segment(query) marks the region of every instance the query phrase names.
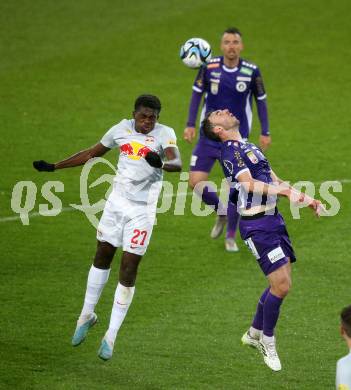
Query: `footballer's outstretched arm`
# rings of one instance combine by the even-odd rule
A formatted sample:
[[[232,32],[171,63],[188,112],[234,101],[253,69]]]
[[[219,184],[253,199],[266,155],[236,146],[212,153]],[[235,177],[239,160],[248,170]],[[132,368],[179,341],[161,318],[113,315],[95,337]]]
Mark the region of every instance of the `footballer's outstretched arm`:
[[[278,195],[284,196],[288,197],[291,201],[297,202],[301,202],[305,200],[307,196],[307,195],[297,190],[287,182],[278,177],[275,172],[271,169],[271,177],[273,181],[273,182],[282,187],[285,187],[285,191],[284,188]]]
[[[97,144],[87,149],[81,151],[63,160],[53,164],[47,162],[43,160],[35,161],[33,163],[34,168],[40,171],[53,171],[57,169],[69,168],[82,165],[92,158],[101,156],[111,149],[106,147],[100,143]]]
[[[169,147],[164,149],[165,157],[166,157],[166,161],[164,161],[163,166],[162,165],[163,170],[170,172],[178,172],[182,170],[182,163],[180,153],[177,147]]]
[[[274,182],[278,183],[281,186],[283,186],[287,189],[282,191],[279,195],[288,197],[291,202],[296,203],[304,204],[314,210],[317,216],[321,215],[321,214],[326,212],[325,207],[321,202],[298,190],[289,184],[288,182],[284,181],[277,176],[273,170],[271,170],[271,176]]]
[[[271,172],[271,176],[273,180],[276,184],[270,184],[254,179],[249,171],[245,170],[244,172],[240,173],[237,177],[238,182],[245,188],[246,192],[252,192],[260,194],[286,196],[291,202],[296,203],[303,203],[307,206],[313,209],[316,215],[318,216],[324,211],[324,207],[322,206],[321,202],[297,190],[289,184],[280,179],[272,170]]]

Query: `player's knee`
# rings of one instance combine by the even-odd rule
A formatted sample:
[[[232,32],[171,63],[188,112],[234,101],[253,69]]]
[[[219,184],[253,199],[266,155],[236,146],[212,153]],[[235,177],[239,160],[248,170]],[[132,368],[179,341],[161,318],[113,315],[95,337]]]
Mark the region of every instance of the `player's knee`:
[[[189,185],[192,190],[193,190],[198,182],[195,178],[190,175],[189,180]]]
[[[292,284],[291,285],[291,280],[290,278],[286,276],[287,277],[283,277],[278,280],[275,281],[271,286],[271,290],[273,294],[281,298],[284,298],[288,294]]]
[[[93,264],[94,264],[94,267],[101,269],[109,269],[115,253],[116,249],[115,247],[114,247],[110,244],[103,242],[98,242],[97,249]]]
[[[289,287],[287,285],[283,285],[280,290],[280,296],[282,297],[286,297],[288,295],[289,291]]]
[[[288,278],[284,278],[279,284],[277,287],[278,287],[278,292],[280,297],[284,297],[287,296],[291,287],[291,280]]]

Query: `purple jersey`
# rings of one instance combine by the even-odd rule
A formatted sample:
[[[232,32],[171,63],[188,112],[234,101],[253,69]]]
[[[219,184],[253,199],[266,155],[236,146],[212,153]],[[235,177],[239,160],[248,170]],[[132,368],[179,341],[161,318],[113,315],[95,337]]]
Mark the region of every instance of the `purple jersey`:
[[[245,210],[248,210],[254,207],[258,207],[265,206],[270,209],[275,207],[278,198],[274,195],[262,195],[254,193],[246,193],[244,187],[238,182],[237,178],[242,172],[249,171],[254,179],[267,183],[272,183],[271,170],[269,163],[259,148],[251,143],[243,141],[234,141],[232,140],[222,143],[220,160],[223,167],[223,170],[229,182],[233,184],[238,191],[238,198],[236,202],[239,213]]]
[[[289,261],[294,262],[296,258],[283,218],[279,213],[276,207],[277,197],[269,195],[259,195],[251,193],[246,193],[243,187],[237,179],[240,174],[248,170],[254,179],[267,183],[272,183],[271,168],[267,160],[258,147],[251,143],[239,141],[227,141],[222,143],[221,154],[221,161],[225,175],[230,182],[235,184],[238,191],[237,207],[239,212],[245,215],[240,219],[239,225],[241,236],[256,258],[264,274],[268,275],[285,264]],[[252,215],[247,211],[254,208],[262,209],[262,205],[269,211],[256,213]]]
[[[205,93],[204,104],[201,115],[201,121],[208,112],[220,109],[228,109],[240,122],[240,126],[239,130],[243,138],[248,138],[250,132],[252,121],[252,104],[253,96],[258,100],[264,100],[266,96],[262,78],[258,67],[254,64],[240,58],[237,68],[227,68],[223,62],[223,57],[215,57],[206,65],[201,67],[195,80],[193,87],[194,92]],[[201,137],[203,135],[201,130]]]

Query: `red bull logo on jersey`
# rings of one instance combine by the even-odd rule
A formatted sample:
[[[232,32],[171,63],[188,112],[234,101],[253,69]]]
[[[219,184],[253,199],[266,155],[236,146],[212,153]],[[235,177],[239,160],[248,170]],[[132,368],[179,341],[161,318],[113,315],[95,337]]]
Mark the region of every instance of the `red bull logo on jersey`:
[[[131,141],[120,146],[120,153],[126,156],[131,159],[135,160],[139,160],[140,158],[144,158],[148,152],[153,151],[149,147],[144,145],[137,142]]]

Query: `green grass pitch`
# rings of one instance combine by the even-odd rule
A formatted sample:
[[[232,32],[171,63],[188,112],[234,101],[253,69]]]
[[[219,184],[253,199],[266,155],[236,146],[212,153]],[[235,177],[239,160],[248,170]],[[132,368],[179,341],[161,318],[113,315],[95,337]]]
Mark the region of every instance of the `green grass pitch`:
[[[1,263],[0,280],[0,389],[7,389],[260,389],[333,389],[336,360],[347,352],[338,332],[340,309],[350,303],[350,169],[350,69],[349,18],[351,6],[348,0],[285,0],[233,2],[229,0],[152,1],[16,1],[0,3],[0,136],[1,153],[0,210]],[[194,74],[178,58],[179,47],[188,37],[199,36],[208,39],[217,55],[221,31],[232,25],[242,29],[245,48],[242,56],[259,64],[265,81],[273,142],[268,156],[276,172],[292,182],[306,179],[318,184],[326,180],[343,180],[343,191],[335,194],[341,203],[341,210],[335,217],[315,219],[307,209],[300,220],[292,220],[286,200],[279,206],[285,217],[299,261],[293,268],[293,289],[284,303],[277,330],[278,349],[283,366],[281,373],[270,372],[257,352],[241,346],[240,337],[249,325],[259,296],[266,283],[254,259],[241,242],[239,254],[225,254],[222,238],[216,241],[208,239],[214,216],[204,218],[192,216],[188,195],[185,216],[174,216],[174,200],[170,212],[159,215],[150,246],[141,266],[134,300],[117,340],[114,358],[106,364],[97,358],[97,349],[108,324],[119,262],[117,253],[110,280],[97,308],[100,321],[80,348],[71,348],[70,341],[83,300],[87,274],[95,249],[95,231],[83,213],[65,211],[55,217],[32,216],[28,226],[23,226],[19,219],[5,219],[15,216],[10,205],[12,190],[17,181],[32,180],[39,190],[33,213],[44,200],[39,192],[46,180],[61,180],[65,191],[58,194],[64,207],[79,202],[79,168],[41,175],[32,169],[32,161],[40,158],[56,161],[97,142],[109,127],[131,114],[134,97],[145,92],[156,93],[164,104],[160,121],[176,129],[186,172],[192,149],[182,138]],[[105,183],[90,191],[94,201],[101,199],[107,188]],[[217,166],[210,178],[219,183],[223,175]],[[179,174],[168,174],[164,177],[177,186]],[[256,119],[251,140],[256,141],[259,133]],[[108,168],[100,167],[95,174],[109,173]],[[107,157],[114,163],[116,155],[111,151]]]

